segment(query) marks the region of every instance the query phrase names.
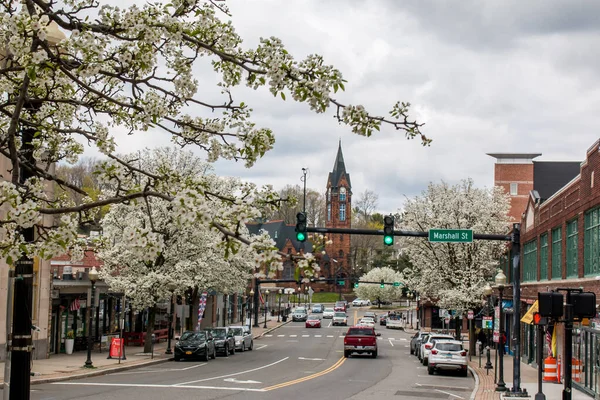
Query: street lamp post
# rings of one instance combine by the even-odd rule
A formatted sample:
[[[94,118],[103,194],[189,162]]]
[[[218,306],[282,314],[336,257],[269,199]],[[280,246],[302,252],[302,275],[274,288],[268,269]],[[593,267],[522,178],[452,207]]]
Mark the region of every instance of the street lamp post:
[[[98,279],[98,273],[95,267],[92,267],[92,270],[88,274],[89,279],[91,283],[91,304],[89,305],[88,334],[87,357],[84,366],[86,368],[93,368],[93,364],[91,358],[91,352],[93,344],[92,333],[91,325],[94,314],[95,296],[95,284]]]
[[[249,327],[251,333],[252,330],[252,317],[253,309],[252,311],[253,303],[250,299],[253,298],[254,298],[254,291],[252,288],[249,293],[250,295],[249,304],[250,306],[249,319],[250,317],[249,323]]]
[[[413,296],[412,292],[409,292],[407,295],[408,300],[409,304],[409,321],[411,329],[413,329],[413,321],[412,316],[413,318],[413,312],[411,307],[411,303]]]
[[[264,320],[264,324],[263,328],[267,329],[267,316],[268,300],[269,292],[268,288],[265,292],[265,308],[264,315],[265,319]]]
[[[170,301],[170,310],[168,322],[168,337],[167,348],[165,354],[169,355],[172,354],[171,342],[173,335],[173,328],[174,306],[174,292],[177,286],[176,284],[170,282],[169,287],[171,292]]]
[[[304,299],[305,301],[305,308],[309,307],[308,306],[308,286],[305,286],[305,295],[304,293],[305,297]]]
[[[486,355],[487,361],[486,359],[485,369],[488,370],[493,368],[491,361],[490,352],[490,344],[489,329],[487,329],[486,336],[487,337],[486,344]],[[488,284],[485,285],[483,292],[487,299],[486,312],[486,316],[489,317],[490,315],[490,301],[491,295],[493,291],[492,287]]]
[[[283,291],[282,289],[279,289],[278,293],[279,295],[278,312],[278,317],[277,322],[280,322],[281,306],[281,299]]]
[[[503,300],[503,291],[505,287],[506,283],[506,275],[500,269],[495,278],[495,282],[499,292],[499,344],[498,348],[499,370],[499,377],[495,391],[505,391],[507,390],[503,375],[504,371],[503,368],[504,346],[504,331],[503,314],[502,310],[503,306],[502,304]]]

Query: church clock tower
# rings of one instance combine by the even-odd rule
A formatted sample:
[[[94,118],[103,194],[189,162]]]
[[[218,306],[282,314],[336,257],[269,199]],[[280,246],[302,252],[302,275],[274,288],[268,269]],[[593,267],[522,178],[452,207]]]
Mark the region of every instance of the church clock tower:
[[[346,171],[340,140],[338,149],[332,172],[329,173],[326,190],[326,212],[325,216],[326,222],[325,226],[329,228],[351,228],[351,214],[352,210],[351,203],[352,194],[350,176]],[[332,240],[332,244],[326,246],[326,252],[330,259],[329,272],[329,276],[335,278],[336,276],[345,278],[350,277],[350,247],[351,239],[349,234],[329,234],[328,238]],[[348,287],[349,283],[346,278],[346,287]]]

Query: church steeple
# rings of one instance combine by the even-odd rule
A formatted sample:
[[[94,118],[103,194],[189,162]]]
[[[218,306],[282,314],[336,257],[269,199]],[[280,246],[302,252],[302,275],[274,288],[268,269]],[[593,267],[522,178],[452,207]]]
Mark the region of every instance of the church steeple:
[[[336,188],[340,186],[341,177],[345,177],[347,184],[348,189],[351,189],[350,176],[346,171],[344,159],[341,146],[341,139],[340,139],[337,153],[332,172],[329,175],[329,183],[331,187]]]

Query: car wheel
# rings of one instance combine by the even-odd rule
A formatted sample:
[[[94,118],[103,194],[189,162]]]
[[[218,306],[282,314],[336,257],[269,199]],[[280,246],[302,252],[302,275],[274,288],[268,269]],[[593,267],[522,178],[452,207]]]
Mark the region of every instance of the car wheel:
[[[213,348],[213,352],[211,357],[213,360],[216,359],[216,350],[217,349]]]
[[[245,345],[246,344],[242,343],[241,350],[241,352],[245,352],[246,348],[245,350]]]
[[[227,344],[225,347],[224,353],[224,357],[228,357],[229,355],[229,349]]]
[[[351,353],[350,351],[344,351],[344,356],[345,358],[349,358]]]
[[[434,368],[430,367],[428,367],[428,374],[430,375],[434,375]]]
[[[410,352],[410,354],[413,355],[414,353],[414,351],[411,347]]]
[[[371,353],[371,357],[373,358],[377,358],[378,353],[379,352],[375,351]]]
[[[230,354],[233,355],[235,354],[235,346],[230,349]]]
[[[428,364],[428,360],[427,358],[423,358],[422,363],[422,365],[427,366]]]
[[[207,348],[206,351],[204,355],[201,359],[203,359],[201,360],[207,362],[209,361],[209,357],[208,350]]]
[[[461,376],[466,377],[468,376],[468,370],[466,369],[463,371],[461,371]]]
[[[179,361],[182,359],[178,356],[174,356],[174,361]]]
[[[253,339],[250,344],[249,349],[251,352],[253,349]]]

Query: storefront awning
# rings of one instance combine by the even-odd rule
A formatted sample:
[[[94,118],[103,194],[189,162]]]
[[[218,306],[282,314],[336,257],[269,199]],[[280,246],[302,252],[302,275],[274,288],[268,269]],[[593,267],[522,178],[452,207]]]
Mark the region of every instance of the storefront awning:
[[[538,312],[539,308],[539,305],[537,299],[521,319],[521,322],[528,324],[533,324],[533,317],[534,313]]]

